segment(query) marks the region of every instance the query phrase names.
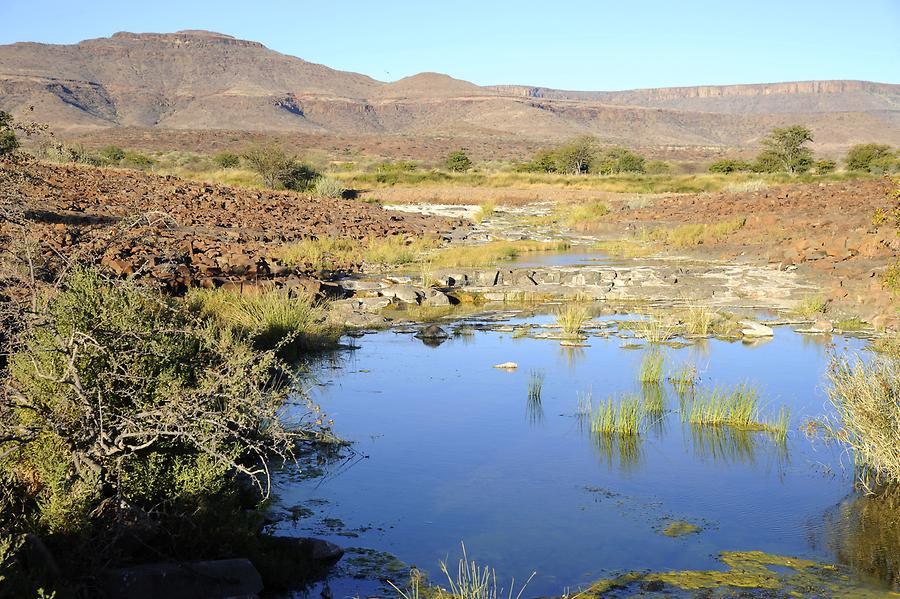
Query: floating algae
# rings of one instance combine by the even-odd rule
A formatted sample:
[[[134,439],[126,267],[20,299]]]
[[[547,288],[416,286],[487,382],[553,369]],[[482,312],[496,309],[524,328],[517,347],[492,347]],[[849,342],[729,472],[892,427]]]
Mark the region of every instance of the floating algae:
[[[722,552],[718,557],[728,570],[694,570],[647,573],[632,572],[613,578],[598,581],[580,593],[580,597],[610,598],[631,596],[639,589],[642,597],[707,596],[712,592],[742,589],[741,596],[780,597],[837,597],[851,599],[900,598],[900,593],[861,587],[836,567],[807,560],[767,554],[760,551]]]

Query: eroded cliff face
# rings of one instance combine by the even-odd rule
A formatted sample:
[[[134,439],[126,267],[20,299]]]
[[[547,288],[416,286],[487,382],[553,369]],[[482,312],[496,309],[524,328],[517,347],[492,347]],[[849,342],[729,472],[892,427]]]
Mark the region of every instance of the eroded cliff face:
[[[262,44],[208,31],[184,31],[173,33],[120,33],[71,45],[20,43],[0,47],[0,108],[51,124],[56,129],[126,127],[205,130],[308,132],[347,135],[386,134],[493,136],[537,140],[560,139],[586,133],[639,146],[678,144],[751,147],[770,127],[799,121],[815,128],[817,140],[837,146],[868,140],[900,145],[900,86],[857,81],[816,81],[769,84],[665,88],[611,92],[579,92],[520,86],[483,87],[436,73],[424,73],[386,84],[356,73],[343,72],[269,50]]]

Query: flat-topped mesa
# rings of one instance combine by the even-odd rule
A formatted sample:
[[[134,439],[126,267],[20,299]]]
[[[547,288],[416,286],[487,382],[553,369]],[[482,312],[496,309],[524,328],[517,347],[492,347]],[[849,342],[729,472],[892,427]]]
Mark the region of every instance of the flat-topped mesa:
[[[98,38],[82,41],[78,45],[112,45],[140,43],[167,43],[175,45],[223,45],[252,48],[266,48],[263,44],[253,41],[239,39],[229,35],[205,30],[182,30],[172,33],[157,33],[153,32],[141,33],[136,33],[124,31],[115,33],[110,38]]]

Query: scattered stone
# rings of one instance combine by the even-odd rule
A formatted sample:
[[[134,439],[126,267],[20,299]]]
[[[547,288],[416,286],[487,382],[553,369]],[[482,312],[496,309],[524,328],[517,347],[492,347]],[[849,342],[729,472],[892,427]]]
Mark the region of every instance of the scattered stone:
[[[381,290],[380,293],[383,297],[392,298],[404,303],[414,304],[418,304],[420,299],[424,297],[424,292],[420,291],[409,285],[395,284]]]

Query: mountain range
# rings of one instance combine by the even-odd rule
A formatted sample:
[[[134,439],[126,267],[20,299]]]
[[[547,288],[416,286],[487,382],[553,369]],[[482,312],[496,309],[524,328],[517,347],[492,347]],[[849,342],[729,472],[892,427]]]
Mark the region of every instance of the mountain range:
[[[0,109],[51,124],[55,129],[73,132],[114,128],[146,128],[170,130],[212,130],[349,135],[451,136],[554,140],[590,133],[605,141],[635,146],[691,146],[752,147],[773,127],[802,122],[814,131],[819,148],[843,148],[858,142],[871,141],[900,145],[900,85],[862,81],[813,81],[761,84],[662,88],[621,91],[569,91],[521,85],[480,86],[439,73],[423,73],[392,82],[382,82],[361,74],[341,71],[273,51],[259,43],[212,32],[191,30],[174,33],[120,33],[67,46],[24,42],[0,46]]]

